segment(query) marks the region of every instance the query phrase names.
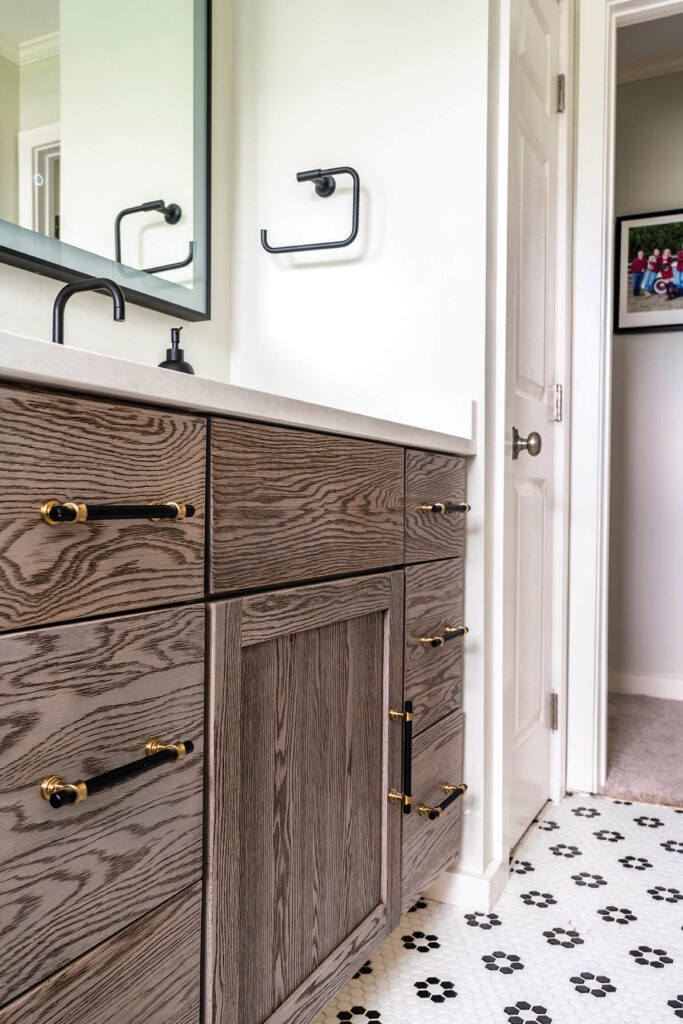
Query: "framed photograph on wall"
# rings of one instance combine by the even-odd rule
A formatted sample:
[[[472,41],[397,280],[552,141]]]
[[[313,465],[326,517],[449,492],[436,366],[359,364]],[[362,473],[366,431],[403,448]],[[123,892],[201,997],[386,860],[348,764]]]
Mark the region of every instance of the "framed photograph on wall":
[[[683,330],[683,210],[618,217],[617,222],[615,253],[615,284],[614,327],[615,333],[644,332],[655,330]]]

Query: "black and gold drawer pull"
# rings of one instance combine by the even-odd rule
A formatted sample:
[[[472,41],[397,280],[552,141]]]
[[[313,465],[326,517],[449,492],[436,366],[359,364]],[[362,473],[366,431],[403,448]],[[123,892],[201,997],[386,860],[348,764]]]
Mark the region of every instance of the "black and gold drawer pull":
[[[163,502],[155,501],[139,505],[101,505],[72,502],[62,502],[53,499],[45,502],[40,509],[40,514],[45,523],[52,525],[64,523],[82,523],[94,521],[147,519],[154,522],[162,520],[178,521],[195,515],[195,506],[181,502],[167,501]]]
[[[441,787],[447,795],[445,800],[439,805],[434,807],[423,804],[419,804],[418,811],[419,815],[427,817],[431,820],[435,820],[441,816],[442,812],[446,810],[448,806],[464,794],[467,790],[467,785],[463,784],[456,785],[445,784]]]
[[[412,732],[414,715],[412,701],[405,701],[403,712],[393,707],[389,712],[389,716],[392,721],[403,721],[403,789],[402,793],[392,789],[389,793],[389,801],[393,803],[401,802],[403,806],[403,811],[407,814],[411,812],[412,798]]]
[[[467,503],[439,502],[434,503],[425,503],[419,506],[419,510],[425,514],[430,513],[442,514],[451,513],[466,513],[471,510],[471,506]]]
[[[51,775],[44,779],[41,785],[42,798],[49,801],[54,809],[84,801],[90,795],[98,793],[121,782],[134,778],[153,768],[169,763],[181,760],[194,751],[194,744],[190,740],[166,745],[159,738],[152,738],[145,745],[145,757],[113,770],[103,773],[85,781],[78,781],[74,783],[66,783],[57,776]]]
[[[442,635],[432,636],[423,635],[419,639],[419,643],[425,648],[437,648],[441,647],[448,641],[453,639],[465,637],[469,631],[468,627],[464,626],[453,627],[447,626],[444,630]]]

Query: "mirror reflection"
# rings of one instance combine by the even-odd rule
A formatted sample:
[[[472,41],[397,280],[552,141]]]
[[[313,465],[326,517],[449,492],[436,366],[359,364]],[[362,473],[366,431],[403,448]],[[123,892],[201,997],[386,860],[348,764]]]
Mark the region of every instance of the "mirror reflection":
[[[203,263],[205,224],[196,222],[205,211],[205,151],[196,151],[203,131],[194,121],[206,112],[206,67],[199,67],[203,53],[197,35],[199,3],[192,0],[21,0],[0,0],[0,219],[25,231],[50,241],[33,250],[53,262],[96,276],[113,268],[82,266],[67,246],[115,263],[113,276],[120,284],[183,302],[162,287],[165,281],[189,291],[197,286],[197,260]]]

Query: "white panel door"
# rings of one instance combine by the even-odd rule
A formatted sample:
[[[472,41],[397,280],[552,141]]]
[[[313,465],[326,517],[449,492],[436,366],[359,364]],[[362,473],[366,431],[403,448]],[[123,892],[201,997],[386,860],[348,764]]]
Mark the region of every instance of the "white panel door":
[[[507,841],[513,846],[550,795],[550,784],[553,597],[554,433],[552,388],[555,383],[555,325],[558,127],[557,90],[559,34],[559,0],[512,0],[508,224],[508,295],[507,322],[504,615],[504,670],[508,755],[506,777]],[[524,440],[535,431],[542,437],[540,453],[523,450],[513,459],[513,427]]]

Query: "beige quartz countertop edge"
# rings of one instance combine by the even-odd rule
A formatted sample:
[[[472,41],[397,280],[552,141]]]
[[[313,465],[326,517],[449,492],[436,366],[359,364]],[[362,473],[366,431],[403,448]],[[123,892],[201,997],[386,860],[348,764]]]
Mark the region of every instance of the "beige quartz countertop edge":
[[[53,344],[0,331],[0,379],[175,408],[199,413],[224,415],[427,449],[466,456],[476,454],[475,427],[476,402],[454,397],[454,405],[462,410],[461,421],[473,424],[469,436],[458,436],[248,389],[222,382],[174,372],[114,357]]]

